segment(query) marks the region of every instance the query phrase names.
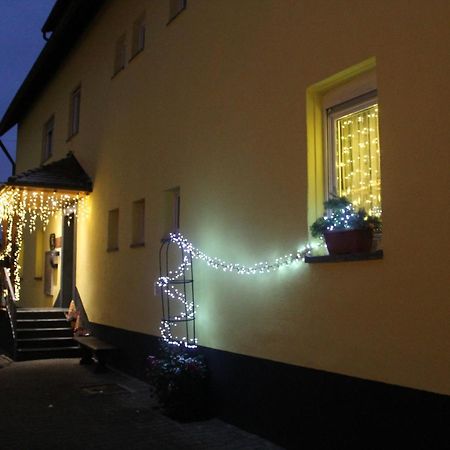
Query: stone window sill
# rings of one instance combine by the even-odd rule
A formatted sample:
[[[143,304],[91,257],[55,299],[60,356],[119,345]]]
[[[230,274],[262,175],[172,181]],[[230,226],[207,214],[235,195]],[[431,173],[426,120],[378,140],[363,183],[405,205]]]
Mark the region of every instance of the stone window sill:
[[[383,259],[383,250],[380,249],[372,252],[364,253],[359,253],[339,255],[308,256],[305,256],[305,263],[324,263],[345,262],[358,261]]]

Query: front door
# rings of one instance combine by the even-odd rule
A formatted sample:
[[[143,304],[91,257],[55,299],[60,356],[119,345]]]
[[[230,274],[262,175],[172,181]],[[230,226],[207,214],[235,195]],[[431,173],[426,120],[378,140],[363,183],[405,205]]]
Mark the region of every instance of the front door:
[[[76,227],[74,214],[67,216],[63,216],[62,248],[62,257],[61,262],[62,266],[61,275],[61,284],[60,293],[57,300],[57,306],[64,308],[68,308],[73,297],[75,280],[74,279],[75,247],[75,227]]]

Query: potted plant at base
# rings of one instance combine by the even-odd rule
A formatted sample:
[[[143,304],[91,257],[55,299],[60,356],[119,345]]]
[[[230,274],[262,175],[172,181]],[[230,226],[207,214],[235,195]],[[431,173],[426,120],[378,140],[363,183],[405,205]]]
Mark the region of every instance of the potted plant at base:
[[[381,221],[378,217],[368,215],[363,208],[357,209],[354,206],[346,197],[340,197],[334,196],[324,202],[325,213],[313,223],[310,229],[313,237],[323,237],[330,255],[335,255],[370,252],[372,248],[373,236],[374,232],[381,232]]]
[[[207,367],[202,357],[193,353],[192,351],[164,346],[162,356],[158,358],[154,356],[148,356],[146,362],[146,374],[153,393],[157,398],[163,410],[168,416],[181,421],[199,420],[208,417],[209,413],[207,398],[207,388],[208,372]]]

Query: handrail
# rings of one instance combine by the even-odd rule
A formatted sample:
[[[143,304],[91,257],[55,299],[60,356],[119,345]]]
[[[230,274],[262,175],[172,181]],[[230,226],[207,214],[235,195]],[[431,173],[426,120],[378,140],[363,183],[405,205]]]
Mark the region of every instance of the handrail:
[[[7,268],[3,267],[0,274],[0,285],[2,290],[2,294],[6,302],[6,309],[8,314],[11,330],[13,341],[13,349],[15,353],[16,341],[16,300],[13,289],[9,274]]]

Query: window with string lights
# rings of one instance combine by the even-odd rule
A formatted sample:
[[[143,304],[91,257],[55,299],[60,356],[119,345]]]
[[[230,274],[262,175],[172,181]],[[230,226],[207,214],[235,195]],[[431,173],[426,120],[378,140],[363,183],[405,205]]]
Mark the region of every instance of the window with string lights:
[[[372,258],[372,253],[376,253],[382,258],[381,241],[382,199],[381,150],[379,130],[379,110],[375,58],[372,57],[337,73],[308,87],[306,94],[307,100],[308,195],[308,224],[311,228],[323,214],[333,214],[328,210],[323,213],[323,208],[329,199],[344,198],[351,203],[351,208],[363,217],[370,217],[381,225],[373,229],[371,251],[359,256],[360,259]],[[322,262],[329,262],[328,255],[323,255],[319,249],[313,257],[325,256]],[[313,261],[308,255],[307,262],[319,262],[318,258]],[[352,229],[348,223],[344,228]],[[326,228],[330,231],[334,228]]]
[[[328,191],[340,196],[346,196],[356,207],[365,209],[369,215],[381,217],[381,183],[380,150],[378,119],[378,103],[376,90],[372,90],[354,98],[332,106],[326,109],[327,125],[327,139]]]

